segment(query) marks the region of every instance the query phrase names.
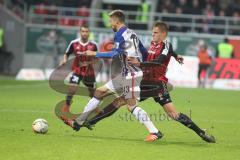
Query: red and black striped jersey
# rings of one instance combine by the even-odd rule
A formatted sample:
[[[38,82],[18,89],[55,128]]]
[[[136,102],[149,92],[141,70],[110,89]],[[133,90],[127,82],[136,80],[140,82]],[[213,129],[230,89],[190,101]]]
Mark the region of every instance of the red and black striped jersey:
[[[168,80],[166,77],[167,66],[168,66],[170,59],[173,53],[173,49],[172,44],[165,40],[165,41],[157,43],[152,41],[151,44],[150,49],[149,47],[147,61],[149,62],[153,62],[158,63],[160,56],[161,55],[165,55],[166,57],[163,62],[159,65],[144,67],[145,72],[144,75],[143,80],[146,81],[162,81],[167,82]]]
[[[93,62],[94,58],[95,57],[92,57],[86,56],[84,52],[88,50],[97,51],[97,46],[95,42],[89,41],[85,43],[83,43],[79,40],[81,39],[79,38],[72,41],[71,42],[67,48],[66,53],[67,56],[71,55],[69,54],[74,54],[75,56],[72,66],[72,69],[74,73],[82,76],[94,76],[94,72],[93,65],[91,64],[89,64],[89,62]]]

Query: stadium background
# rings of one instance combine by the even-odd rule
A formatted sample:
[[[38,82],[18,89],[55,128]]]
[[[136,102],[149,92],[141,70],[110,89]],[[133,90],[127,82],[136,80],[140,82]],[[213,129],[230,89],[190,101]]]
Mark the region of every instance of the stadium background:
[[[240,0],[234,0],[147,0],[146,2],[138,0],[57,0],[36,1],[32,0],[0,0],[0,26],[4,31],[4,54],[0,54],[0,154],[3,159],[148,159],[239,159],[240,139],[239,120],[240,72]],[[69,128],[63,125],[61,121],[57,120],[53,112],[54,105],[65,97],[65,96],[50,89],[47,80],[51,72],[58,64],[69,42],[77,37],[80,24],[88,23],[91,29],[91,39],[97,41],[100,47],[113,37],[112,31],[108,27],[105,14],[112,9],[122,9],[126,15],[128,26],[137,32],[144,45],[148,46],[151,39],[151,27],[155,20],[161,20],[167,22],[170,27],[169,39],[172,43],[175,51],[185,57],[185,64],[181,66],[172,61],[169,67],[168,76],[173,85],[187,88],[175,88],[171,95],[178,109],[188,114],[192,114],[192,118],[216,136],[218,144],[210,145],[201,141],[191,132],[186,131],[183,127],[170,121],[157,123],[157,127],[162,129],[167,137],[153,144],[147,144],[141,141],[146,134],[146,130],[135,121],[131,124],[125,109],[121,109],[115,116],[100,123],[92,133],[84,129],[79,133],[75,133]],[[211,88],[237,90],[233,91],[197,88],[197,79],[198,61],[197,54],[199,47],[206,43],[215,62],[206,87]],[[31,130],[31,124],[33,120],[41,117],[47,119],[50,125],[49,133],[45,136],[35,136]],[[234,58],[216,58],[216,48],[226,37],[234,47]],[[148,113],[162,113],[161,109],[150,100],[141,104]],[[73,111],[79,113],[79,108],[87,104],[87,99],[83,97],[74,98]],[[107,62],[105,67],[99,76],[98,81],[108,80]]]
[[[186,64],[181,70],[175,71],[170,66],[169,77],[173,84],[177,86],[197,87],[197,78],[198,60],[192,57],[196,57],[200,46],[206,44],[210,52],[211,56],[215,58],[218,44],[227,38],[234,47],[234,61],[230,60],[216,60],[210,78],[211,82],[208,82],[207,87],[219,88],[240,89],[239,74],[240,42],[239,36],[240,34],[240,14],[239,10],[240,2],[237,0],[228,1],[220,0],[210,0],[202,1],[196,0],[192,1],[182,0],[173,0],[159,1],[155,0],[143,1],[138,0],[130,1],[110,1],[106,0],[98,1],[76,1],[72,0],[68,1],[30,1],[17,0],[5,1],[1,0],[1,19],[0,23],[4,31],[4,44],[6,49],[12,53],[12,57],[1,56],[1,61],[5,61],[9,58],[9,63],[2,63],[1,73],[15,75],[23,69],[29,69],[31,68],[43,70],[38,73],[34,72],[25,71],[27,75],[34,76],[35,79],[47,79],[51,69],[56,67],[67,46],[70,41],[78,36],[78,32],[80,24],[88,24],[91,28],[91,34],[90,39],[94,40],[101,46],[113,37],[112,31],[109,28],[107,13],[112,9],[124,9],[127,25],[136,30],[145,46],[149,46],[151,39],[151,27],[155,20],[161,20],[167,22],[170,28],[169,40],[172,42],[174,50],[179,54],[191,57],[186,59]],[[109,73],[105,67],[103,76],[98,77],[98,81],[106,81],[109,77],[104,73]],[[31,79],[31,77],[25,77],[21,74],[17,76],[20,79]],[[37,78],[36,75],[43,76]],[[193,64],[193,67],[187,67]],[[228,81],[222,80],[223,79],[228,79]],[[214,81],[217,77],[217,81],[213,82]]]

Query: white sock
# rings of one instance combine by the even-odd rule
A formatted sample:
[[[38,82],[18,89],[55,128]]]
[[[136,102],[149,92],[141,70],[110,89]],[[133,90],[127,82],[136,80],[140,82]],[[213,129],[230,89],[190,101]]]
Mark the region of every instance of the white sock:
[[[147,128],[150,133],[157,133],[158,131],[158,130],[154,125],[150,119],[147,114],[143,109],[139,107],[135,107],[135,108],[132,113],[139,121],[141,123]]]
[[[88,102],[88,103],[85,107],[83,113],[91,111],[97,108],[97,107],[100,102],[100,100],[94,97]]]
[[[100,102],[100,100],[99,100],[94,97],[88,102],[88,103],[85,107],[83,113],[79,116],[76,118],[76,122],[80,125],[82,125],[86,120],[91,112],[92,111],[97,108],[97,107]]]

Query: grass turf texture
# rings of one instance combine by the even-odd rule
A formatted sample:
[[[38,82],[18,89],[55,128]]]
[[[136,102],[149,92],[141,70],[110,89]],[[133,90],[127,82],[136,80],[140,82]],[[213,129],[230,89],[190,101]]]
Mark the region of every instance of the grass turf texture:
[[[191,89],[177,88],[171,92],[172,98],[178,110],[187,114],[191,114],[192,119],[203,128],[208,129],[217,139],[217,144],[209,144],[204,142],[193,132],[176,122],[164,120],[164,116],[160,116],[161,122],[159,119],[160,113],[163,113],[162,108],[150,99],[140,104],[150,114],[156,113],[157,118],[155,124],[165,135],[163,139],[152,143],[142,141],[148,134],[145,128],[135,120],[131,121],[126,108],[122,108],[112,117],[101,122],[91,131],[84,128],[79,132],[75,132],[70,128],[62,123],[54,114],[54,107],[56,103],[64,99],[65,96],[50,89],[47,82],[28,82],[9,80],[2,80],[0,83],[0,158],[6,160],[29,160],[36,159],[34,160],[90,159],[96,160],[125,159],[158,159],[177,160],[193,159],[197,160],[208,159],[239,159],[240,155],[240,118],[239,114],[240,110],[240,91],[234,91]],[[50,126],[49,131],[46,135],[42,135],[34,134],[31,127],[32,122],[38,118],[43,118],[47,120]],[[87,103],[88,98],[76,96],[71,110],[76,113],[82,110],[83,106]]]

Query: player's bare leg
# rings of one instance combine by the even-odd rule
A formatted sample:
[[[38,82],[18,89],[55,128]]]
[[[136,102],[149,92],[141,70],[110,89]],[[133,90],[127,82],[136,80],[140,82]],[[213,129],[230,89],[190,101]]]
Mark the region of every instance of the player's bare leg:
[[[70,84],[69,88],[68,89],[68,93],[66,97],[66,103],[64,107],[63,108],[63,112],[69,112],[70,111],[70,107],[72,100],[73,97],[77,91],[77,87],[78,89],[77,85],[73,84]]]

